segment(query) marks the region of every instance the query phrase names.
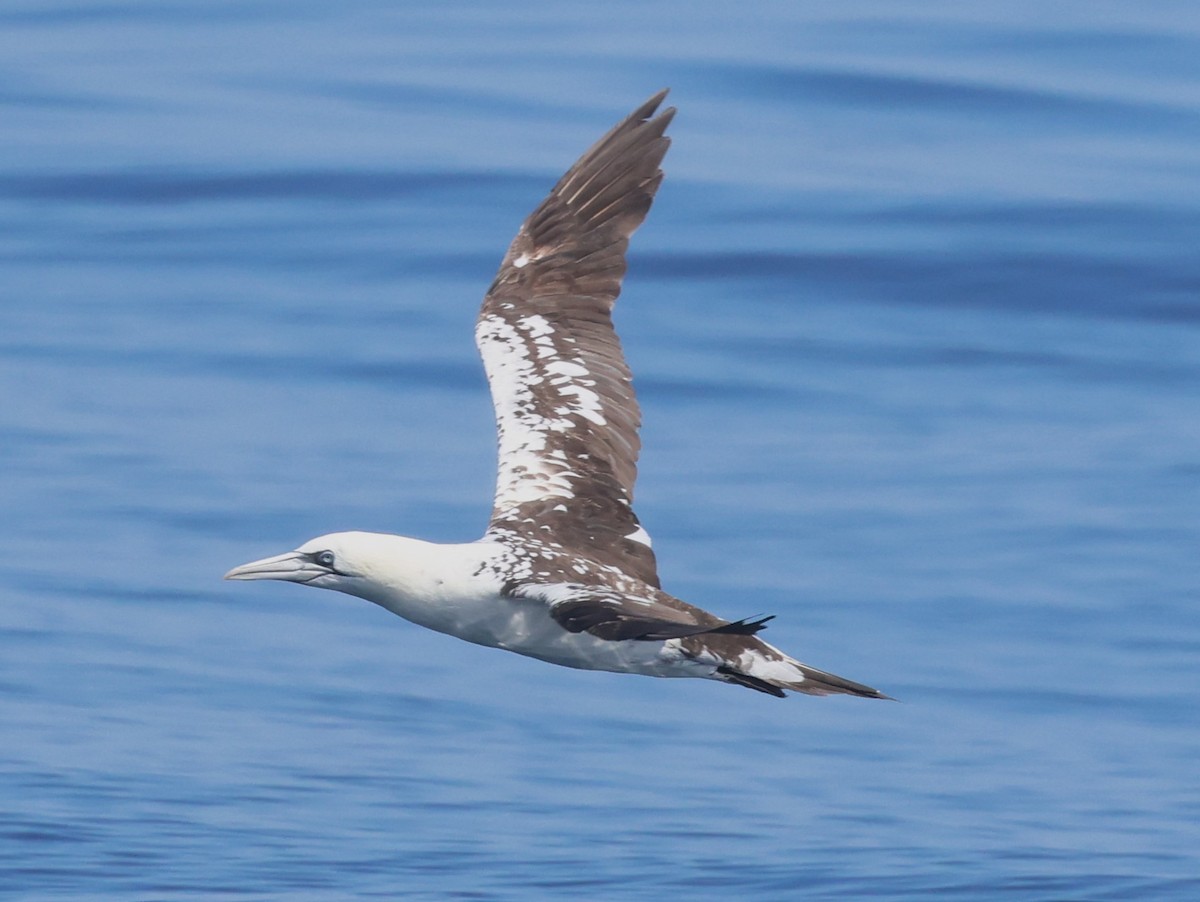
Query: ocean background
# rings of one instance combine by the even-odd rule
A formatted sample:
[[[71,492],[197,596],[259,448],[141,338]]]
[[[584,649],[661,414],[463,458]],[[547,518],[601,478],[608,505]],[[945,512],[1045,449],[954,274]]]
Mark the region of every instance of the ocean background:
[[[622,899],[1200,899],[1200,6],[1186,2],[551,2],[542,4],[172,0],[5,0],[0,22],[0,898],[38,900]],[[659,201],[634,241],[618,321],[643,406],[645,443],[637,501],[669,591],[730,618],[776,613],[767,637],[809,663],[878,687],[900,701],[765,696],[721,684],[570,671],[425,632],[357,599],[285,585],[223,583],[225,570],[330,531],[362,528],[458,542],[480,535],[490,508],[495,428],[471,329],[479,301],[519,223],[578,154],[644,98],[667,85],[679,110]]]

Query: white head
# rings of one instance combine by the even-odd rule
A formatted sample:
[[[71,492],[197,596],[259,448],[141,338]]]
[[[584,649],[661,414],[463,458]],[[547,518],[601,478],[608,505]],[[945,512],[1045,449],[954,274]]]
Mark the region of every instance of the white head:
[[[288,581],[321,588],[331,589],[374,600],[379,588],[396,583],[397,572],[412,567],[417,547],[427,543],[392,535],[361,532],[342,532],[314,538],[293,551],[238,566],[226,573],[224,579],[251,580],[270,579]]]
[[[429,628],[462,636],[465,625],[478,619],[477,611],[464,620],[460,608],[484,601],[491,606],[503,583],[494,571],[482,566],[503,552],[502,546],[486,541],[463,544],[437,544],[395,535],[347,531],[312,539],[294,551],[239,566],[226,573],[225,579],[242,580],[275,579],[339,591],[373,602],[400,616]]]

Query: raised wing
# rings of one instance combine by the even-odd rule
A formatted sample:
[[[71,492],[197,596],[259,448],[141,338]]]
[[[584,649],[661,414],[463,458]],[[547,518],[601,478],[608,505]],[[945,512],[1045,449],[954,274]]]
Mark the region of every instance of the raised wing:
[[[653,96],[594,145],[569,170],[519,230],[484,301],[476,327],[476,338],[491,387],[499,434],[499,462],[495,502],[489,532],[517,534],[562,545],[657,586],[656,566],[648,537],[631,509],[639,445],[640,413],[611,315],[626,269],[628,238],[643,220],[662,179],[661,162],[670,143],[664,132],[675,112],[671,107],[654,116],[666,93]]]

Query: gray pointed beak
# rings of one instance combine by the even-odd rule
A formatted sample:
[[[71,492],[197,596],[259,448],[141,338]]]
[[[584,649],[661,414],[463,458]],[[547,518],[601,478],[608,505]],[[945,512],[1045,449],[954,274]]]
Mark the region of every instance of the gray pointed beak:
[[[244,564],[230,570],[223,577],[228,580],[248,580],[271,579],[307,583],[318,576],[329,574],[329,570],[312,562],[306,554],[294,551]]]

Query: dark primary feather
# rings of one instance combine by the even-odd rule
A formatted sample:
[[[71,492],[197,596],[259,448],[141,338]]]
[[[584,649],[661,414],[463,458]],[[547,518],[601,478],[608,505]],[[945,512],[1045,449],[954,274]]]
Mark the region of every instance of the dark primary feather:
[[[569,419],[569,428],[553,432],[556,459],[544,454],[541,465],[563,473],[572,497],[548,496],[536,498],[521,489],[539,475],[501,458],[491,532],[550,536],[581,554],[614,566],[652,585],[658,585],[654,555],[648,545],[626,538],[640,526],[631,508],[639,449],[640,414],[630,375],[610,314],[621,287],[629,236],[642,223],[662,179],[660,164],[670,143],[664,132],[676,111],[670,108],[654,115],[667,91],[654,95],[584,153],[521,226],[481,307],[477,336],[492,387],[502,441],[527,426],[519,416]],[[576,384],[597,397],[603,424],[577,414],[563,415],[562,382],[552,384],[549,376],[525,386],[533,399],[519,398],[499,376],[499,361],[506,349],[494,347],[496,322],[505,324],[507,340],[523,342],[522,352],[539,368],[556,361],[571,361],[587,372]],[[530,316],[543,317],[553,331],[539,337],[529,329]]]
[[[765,627],[765,621],[773,618],[750,622],[745,620],[724,623],[718,626],[688,624],[643,615],[629,609],[603,601],[584,599],[554,606],[551,610],[552,617],[569,632],[588,632],[602,639],[621,640],[662,641],[708,633],[742,635],[752,635]]]
[[[549,604],[549,611],[554,620],[571,633],[587,632],[599,638],[614,641],[626,640],[657,641],[703,635],[752,636],[764,628],[772,616],[729,622],[659,591],[651,597],[630,595],[609,587],[583,584],[547,584],[514,582],[505,589],[511,597],[536,599]]]

